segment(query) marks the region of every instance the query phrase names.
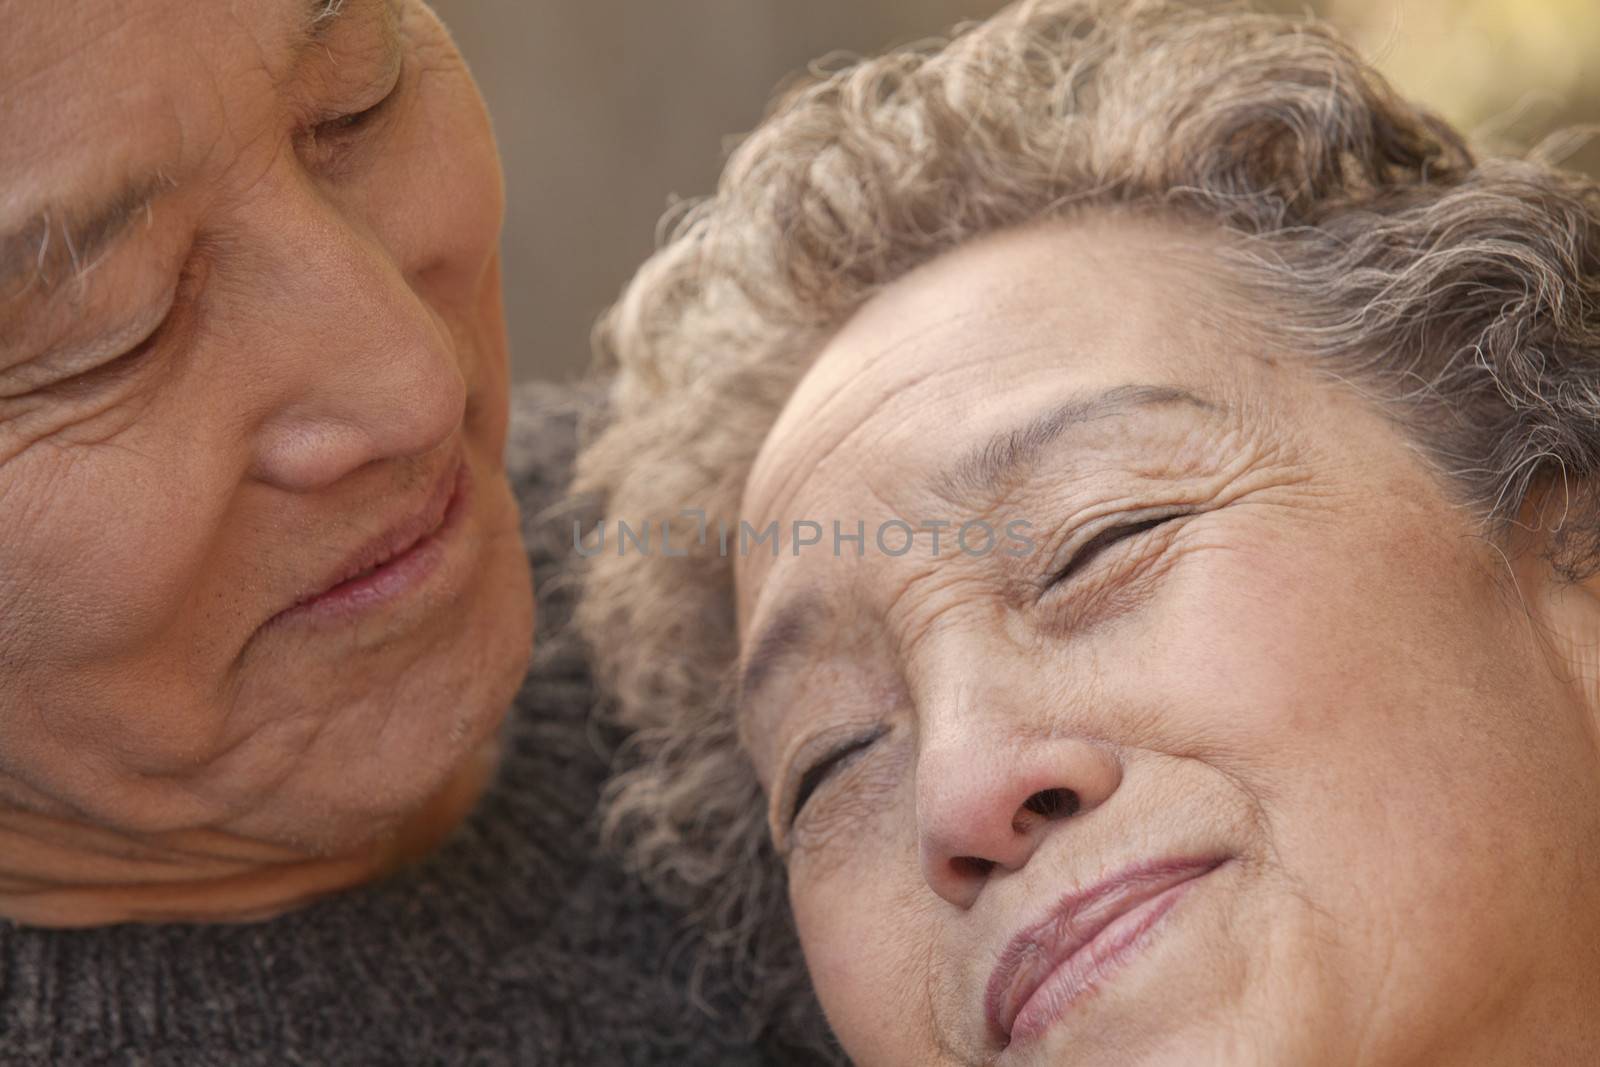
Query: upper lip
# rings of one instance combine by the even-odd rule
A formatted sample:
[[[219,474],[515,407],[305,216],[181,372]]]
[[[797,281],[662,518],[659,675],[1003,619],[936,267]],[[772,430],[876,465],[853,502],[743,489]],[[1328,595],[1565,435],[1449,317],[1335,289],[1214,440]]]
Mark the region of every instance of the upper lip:
[[[1057,968],[1095,938],[1118,917],[1176,885],[1209,872],[1223,862],[1222,858],[1212,856],[1195,858],[1172,858],[1132,865],[1094,885],[1068,894],[1056,903],[1044,918],[1017,933],[1002,953],[988,983],[985,998],[986,1019],[992,1036],[1002,1045],[1010,1042],[1013,1026],[1024,1005]]]
[[[338,564],[325,571],[310,591],[297,598],[286,611],[318,599],[338,586],[399,556],[439,529],[443,523],[456,490],[463,457],[453,450],[450,459],[431,480],[426,497],[409,505],[404,512],[381,532],[348,552]]]

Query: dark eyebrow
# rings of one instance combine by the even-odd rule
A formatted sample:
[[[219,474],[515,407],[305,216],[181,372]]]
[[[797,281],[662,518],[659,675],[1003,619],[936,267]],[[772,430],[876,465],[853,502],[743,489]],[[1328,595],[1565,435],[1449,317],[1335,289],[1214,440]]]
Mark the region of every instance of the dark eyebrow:
[[[938,488],[945,497],[957,500],[980,498],[992,494],[997,483],[1012,478],[1036,463],[1044,451],[1070,429],[1100,419],[1120,415],[1141,408],[1185,405],[1211,413],[1221,413],[1221,406],[1180,387],[1135,384],[1118,386],[1092,396],[1070,399],[1047,409],[1018,428],[1002,431],[961,457],[952,468],[939,477]]]
[[[140,218],[146,218],[153,202],[176,184],[159,169],[125,182],[117,192],[85,209],[69,210],[51,207],[38,211],[30,222],[17,229],[0,234],[0,292],[12,298],[32,293],[43,297],[86,270]]]

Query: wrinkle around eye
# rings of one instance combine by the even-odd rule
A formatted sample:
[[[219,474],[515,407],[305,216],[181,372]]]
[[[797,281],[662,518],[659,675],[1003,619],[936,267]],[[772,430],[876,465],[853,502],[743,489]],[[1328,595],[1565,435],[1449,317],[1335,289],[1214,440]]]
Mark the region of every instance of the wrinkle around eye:
[[[785,823],[791,827],[804,810],[808,800],[832,778],[883,737],[888,727],[879,725],[862,734],[847,739],[842,743],[833,745],[819,754],[808,758],[808,765],[802,768],[786,809]]]
[[[1156,591],[1157,584],[1176,561],[1174,550],[1190,521],[1205,513],[1189,510],[1142,522],[1118,524],[1101,533],[1121,535],[1109,538],[1080,569],[1071,561],[1043,583],[1041,593],[1054,616],[1052,626],[1077,634],[1105,625],[1146,604]]]
[[[158,397],[166,377],[162,370],[193,340],[193,307],[206,270],[203,266],[186,266],[161,307],[165,311],[135,344],[81,369],[39,366],[28,382],[17,380],[22,391],[0,396],[0,469],[43,446],[62,451],[110,445],[140,421],[145,411]],[[84,351],[95,354],[109,348],[111,343],[87,346]]]
[[[45,448],[63,456],[74,455],[79,448],[128,447],[118,439],[137,424],[151,397],[149,393],[132,403],[124,402],[105,391],[96,391],[93,403],[79,404],[52,403],[37,396],[27,396],[15,401],[0,402],[0,484],[5,483],[8,466],[27,460],[30,454]]]
[[[27,396],[48,397],[89,379],[102,376],[107,369],[120,364],[126,370],[129,361],[142,356],[168,332],[168,325],[176,309],[184,281],[180,278],[148,312],[139,315],[128,324],[85,343],[66,346],[59,352],[46,352],[22,362],[0,377],[0,401],[15,401]]]
[[[409,68],[411,61],[405,49],[397,55],[393,71],[384,77],[382,93],[375,100],[344,109],[328,109],[313,117],[296,137],[309,162],[319,169],[337,172],[350,156],[372,140],[381,136],[398,120],[401,106],[410,94],[414,78]]]
[[[887,728],[882,737],[833,774],[825,788],[819,790],[779,843],[779,850],[786,863],[811,875],[858,854],[862,848],[879,847],[893,836],[896,814],[910,802],[901,803],[895,794],[908,787],[913,745],[909,731]]]
[[[1049,579],[1048,586],[1056,586],[1069,581],[1086,570],[1105,554],[1121,542],[1143,535],[1169,522],[1184,516],[1188,512],[1174,512],[1114,524],[1099,531],[1082,544],[1067,562]]]

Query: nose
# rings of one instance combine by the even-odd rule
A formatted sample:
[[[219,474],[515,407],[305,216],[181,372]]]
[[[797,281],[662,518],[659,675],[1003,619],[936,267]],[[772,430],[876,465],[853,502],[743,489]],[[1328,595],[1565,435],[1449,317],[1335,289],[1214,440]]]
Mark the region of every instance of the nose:
[[[253,450],[252,475],[258,480],[291,492],[313,492],[372,462],[426,454],[448,441],[461,425],[466,411],[466,386],[449,331],[380,243],[315,201],[303,201],[283,223],[273,243],[286,250],[284,275],[270,303],[275,326],[259,336],[260,387],[269,390]]]
[[[1109,799],[1121,783],[1121,763],[1112,749],[1097,742],[1071,737],[982,738],[971,731],[926,737],[917,764],[917,815],[921,865],[926,884],[942,899],[961,908],[969,908],[995,873],[1023,869],[1042,842],[1060,825],[1082,817]]]

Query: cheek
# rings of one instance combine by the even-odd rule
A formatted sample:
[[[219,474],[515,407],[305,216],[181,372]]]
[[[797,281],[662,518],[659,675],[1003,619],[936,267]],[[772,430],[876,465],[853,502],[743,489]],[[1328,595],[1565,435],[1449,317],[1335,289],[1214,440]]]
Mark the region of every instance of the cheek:
[[[916,951],[920,939],[916,930],[904,928],[894,911],[885,907],[882,881],[848,883],[849,879],[835,878],[822,885],[812,884],[795,888],[791,897],[808,970],[829,1022],[854,1062],[866,1067],[893,1062],[917,1044],[912,1034],[900,1031],[908,1022],[899,993],[908,981],[925,985],[928,945]]]
[[[1527,645],[1506,622],[1506,608],[1489,578],[1465,552],[1434,551],[1423,533],[1414,540],[1392,530],[1371,530],[1369,539],[1245,540],[1196,552],[1176,569],[1169,598],[1152,610],[1140,668],[1161,679],[1181,726],[1203,749],[1247,776],[1265,799],[1305,792],[1307,775],[1327,785],[1360,783],[1393,795],[1427,765],[1482,761],[1508,744],[1506,709],[1530,695],[1525,673]]]
[[[128,433],[111,440],[27,454],[6,467],[0,495],[30,502],[28,508],[0,508],[0,688],[0,772],[110,822],[138,816],[188,818],[192,808],[154,810],[134,803],[150,777],[191,770],[214,752],[226,720],[216,698],[237,624],[221,617],[227,598],[243,594],[204,582],[215,524],[207,508],[206,473],[190,453],[162,450],[155,433]]]
[[[1551,854],[1574,857],[1577,838],[1593,838],[1593,815],[1577,820],[1560,797],[1580,795],[1600,803],[1576,721],[1537,675],[1525,625],[1467,549],[1438,545],[1424,528],[1407,533],[1373,527],[1359,543],[1323,539],[1218,552],[1192,564],[1143,664],[1195,756],[1250,794],[1264,820],[1263,861],[1293,894],[1310,900],[1330,924],[1312,953],[1414,977],[1436,1008],[1448,1001],[1441,982],[1421,979],[1442,967],[1476,988],[1534,958],[1551,924],[1530,913],[1526,901],[1563,899],[1548,884],[1575,874],[1552,871]]]
[[[504,211],[504,190],[499,159],[486,109],[465,65],[430,14],[412,14],[407,35],[414,43],[411,96],[394,140],[383,147],[383,162],[370,183],[368,204],[385,245],[396,255],[409,282],[434,305],[465,311],[474,308],[497,248]]]
[[[385,245],[398,260],[408,283],[455,342],[456,356],[469,393],[468,432],[485,460],[497,461],[504,444],[509,367],[498,252],[505,200],[501,167],[487,110],[455,47],[430,13],[414,4],[408,17],[407,35],[413,42],[414,96],[399,136],[384,152],[384,178],[372,182],[368,206]]]
[[[0,563],[0,631],[8,658],[62,674],[126,658],[156,643],[175,624],[204,565],[215,520],[208,512],[207,475],[182,452],[170,449],[141,423],[105,442],[41,446],[6,465],[0,497],[29,503],[24,507],[0,508],[0,541],[6,548]],[[158,422],[162,416],[151,410],[148,422]]]
[[[474,312],[469,319],[443,322],[443,326],[451,333],[463,377],[468,387],[466,430],[487,469],[502,470],[510,416],[510,364],[501,297],[501,274],[499,256],[495,256],[486,274]]]
[[[931,965],[939,963],[939,924],[931,909],[936,902],[921,880],[913,846],[865,828],[855,837],[862,847],[811,862],[796,857],[790,868],[790,898],[807,966],[828,1020],[855,1063],[868,1067],[890,1064],[935,1062],[930,1048],[934,972]]]

